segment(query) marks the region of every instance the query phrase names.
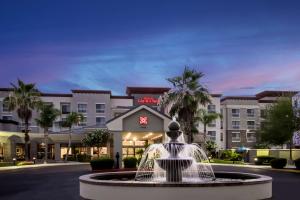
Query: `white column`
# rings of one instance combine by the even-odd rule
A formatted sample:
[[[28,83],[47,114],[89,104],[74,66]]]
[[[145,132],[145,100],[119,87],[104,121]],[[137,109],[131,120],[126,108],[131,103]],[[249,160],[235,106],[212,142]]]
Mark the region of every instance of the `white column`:
[[[55,143],[54,146],[55,157],[55,161],[60,161],[61,159],[61,154],[60,143]]]
[[[113,157],[115,160],[116,163],[116,155],[118,151],[120,157],[119,158],[119,166],[121,169],[122,163],[122,136],[121,132],[114,132],[113,135]]]

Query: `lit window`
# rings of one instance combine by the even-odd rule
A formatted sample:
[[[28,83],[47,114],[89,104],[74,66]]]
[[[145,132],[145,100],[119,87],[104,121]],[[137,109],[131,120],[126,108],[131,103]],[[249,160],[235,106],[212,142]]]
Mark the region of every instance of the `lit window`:
[[[241,140],[240,136],[240,132],[232,132],[232,142],[240,142]]]
[[[105,124],[105,117],[96,117],[96,125],[99,126],[104,126]]]
[[[87,104],[78,104],[78,112],[81,113],[87,113]]]
[[[96,113],[105,113],[105,104],[96,104]]]
[[[232,117],[240,117],[240,110],[238,109],[232,109]]]

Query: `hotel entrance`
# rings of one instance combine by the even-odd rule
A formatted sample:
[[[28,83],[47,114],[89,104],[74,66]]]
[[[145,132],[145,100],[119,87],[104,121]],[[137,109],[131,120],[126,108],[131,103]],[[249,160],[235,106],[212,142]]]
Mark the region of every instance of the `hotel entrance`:
[[[122,134],[122,150],[123,158],[128,157],[137,157],[137,158],[141,157],[141,155],[149,145],[156,143],[162,143],[164,134],[160,132],[125,132],[123,133]]]

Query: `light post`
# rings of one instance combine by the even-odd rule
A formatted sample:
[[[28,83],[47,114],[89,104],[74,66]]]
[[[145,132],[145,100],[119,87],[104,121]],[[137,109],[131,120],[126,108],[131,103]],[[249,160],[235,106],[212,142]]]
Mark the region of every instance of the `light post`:
[[[16,163],[16,158],[11,159],[13,160],[13,164],[15,167]]]
[[[33,157],[33,161],[35,165],[36,163],[36,157]]]

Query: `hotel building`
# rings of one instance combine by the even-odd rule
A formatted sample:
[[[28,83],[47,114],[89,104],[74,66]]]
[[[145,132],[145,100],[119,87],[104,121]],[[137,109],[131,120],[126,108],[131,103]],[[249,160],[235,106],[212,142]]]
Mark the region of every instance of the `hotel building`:
[[[112,141],[107,144],[107,147],[102,148],[102,154],[110,155],[113,159],[118,151],[121,159],[127,156],[134,156],[139,149],[143,149],[150,144],[160,142],[163,140],[168,125],[171,119],[165,112],[160,112],[157,107],[159,97],[170,89],[169,88],[127,87],[125,96],[114,96],[111,91],[95,90],[73,90],[67,94],[41,93],[41,99],[45,102],[53,104],[55,108],[60,110],[61,114],[53,124],[49,134],[48,159],[61,160],[66,153],[68,141],[68,130],[60,126],[60,122],[65,120],[67,116],[72,110],[81,113],[85,119],[72,129],[72,145],[71,154],[85,153],[92,155],[97,154],[97,149],[84,147],[81,142],[86,133],[95,129],[108,129],[112,134]],[[3,87],[0,91],[0,159],[7,160],[14,158],[24,159],[24,151],[25,145],[23,129],[24,125],[17,115],[16,111],[10,112],[7,106],[3,103],[3,99],[8,96],[12,89]],[[42,158],[45,146],[43,136],[43,129],[36,124],[35,120],[38,116],[38,113],[34,111],[30,125],[30,157]],[[216,142],[220,148],[225,148],[223,140],[220,136],[221,124],[219,119],[208,126],[208,137]],[[209,112],[216,112],[220,113],[221,108],[220,103],[221,95],[211,95],[212,104],[207,106]],[[199,126],[199,133],[203,132],[203,127]],[[195,136],[195,142],[199,142],[199,137]]]

